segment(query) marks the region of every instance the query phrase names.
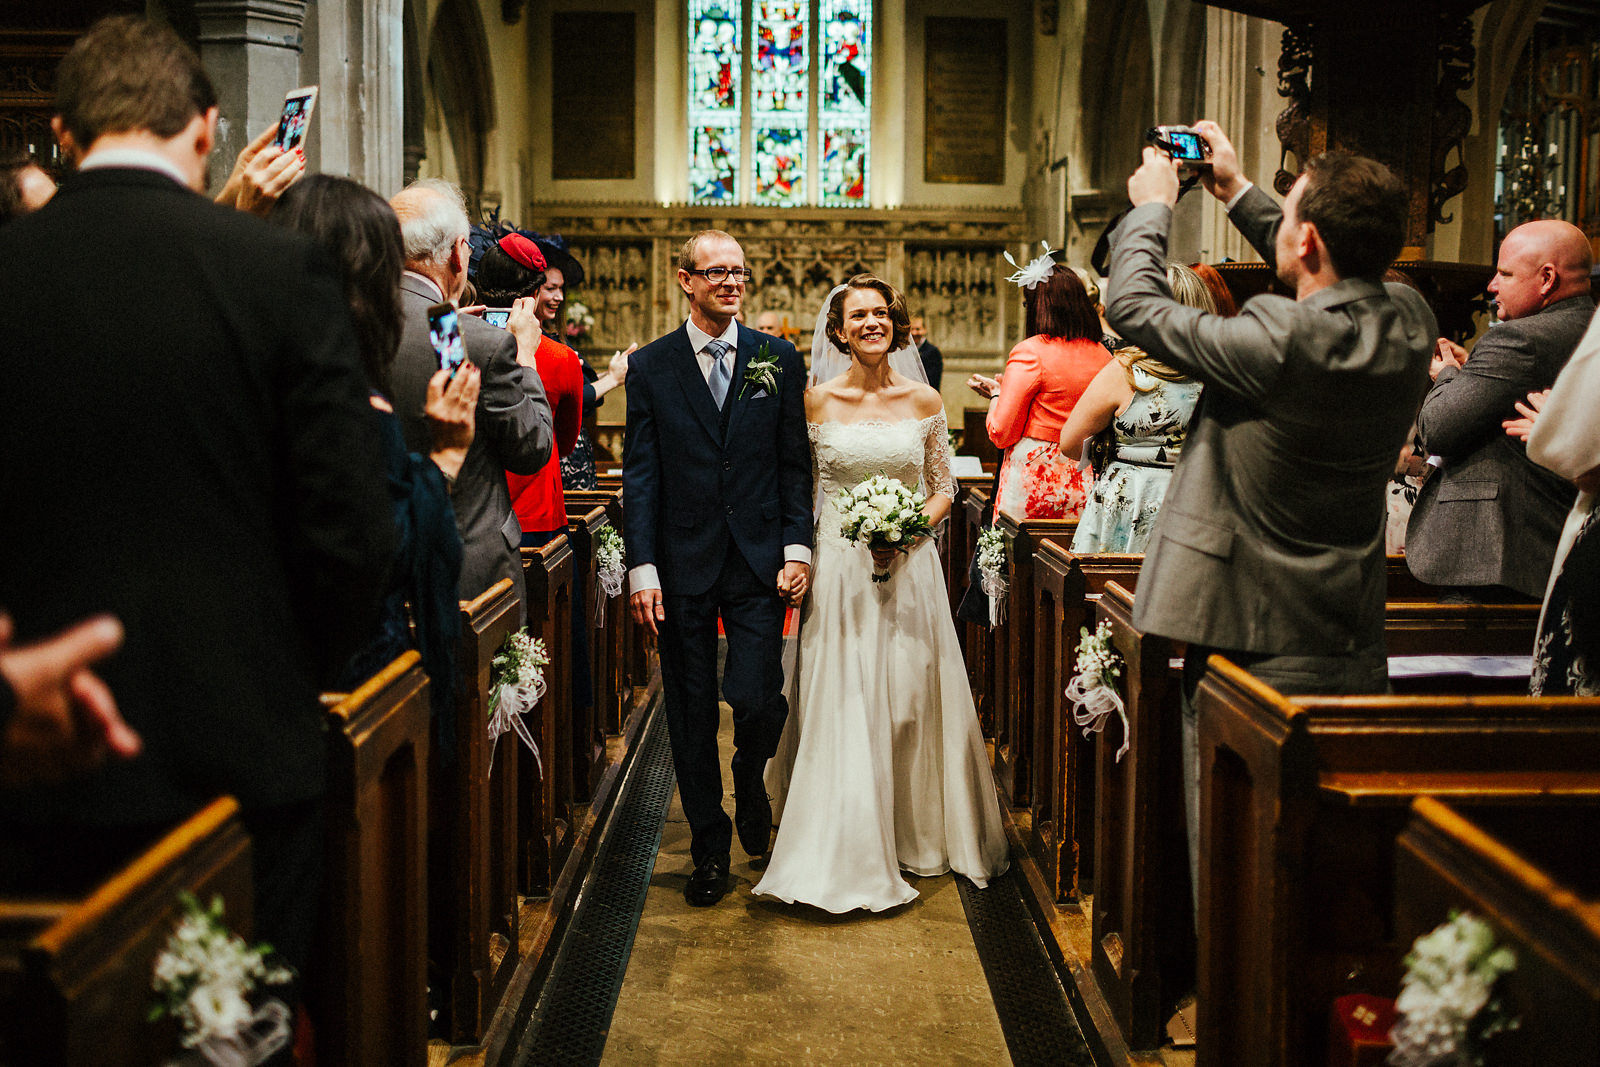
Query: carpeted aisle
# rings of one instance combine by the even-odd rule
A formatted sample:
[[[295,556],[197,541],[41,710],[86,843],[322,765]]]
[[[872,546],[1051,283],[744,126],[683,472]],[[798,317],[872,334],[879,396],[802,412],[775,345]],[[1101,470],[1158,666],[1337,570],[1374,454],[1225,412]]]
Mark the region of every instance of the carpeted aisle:
[[[713,908],[699,909],[687,906],[681,893],[690,870],[688,829],[674,794],[602,1062],[609,1065],[737,1063],[1002,1064],[1011,1059],[953,877],[913,880],[922,896],[906,907],[880,915],[833,916],[818,910],[756,900],[749,893],[759,875],[735,841],[730,894]],[[732,731],[726,715],[722,735],[725,783]],[[728,812],[734,810],[729,781]]]

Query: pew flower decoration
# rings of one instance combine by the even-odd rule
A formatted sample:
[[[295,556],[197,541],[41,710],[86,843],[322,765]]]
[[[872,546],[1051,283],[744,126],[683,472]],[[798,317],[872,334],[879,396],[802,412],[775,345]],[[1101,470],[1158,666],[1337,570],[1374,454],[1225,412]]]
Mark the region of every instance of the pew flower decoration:
[[[608,525],[601,528],[597,536],[597,575],[605,596],[612,597],[620,595],[625,574],[625,548],[622,536],[614,527]]]
[[[1389,1034],[1394,1047],[1387,1060],[1394,1067],[1481,1067],[1485,1062],[1485,1044],[1492,1036],[1520,1025],[1492,991],[1497,979],[1515,969],[1516,957],[1510,948],[1495,945],[1493,928],[1469,912],[1452,912],[1449,920],[1416,940],[1405,960],[1406,970],[1395,1006],[1400,1018]]]
[[[932,526],[923,508],[925,499],[922,493],[913,491],[896,479],[880,474],[868,478],[853,488],[840,489],[833,500],[841,518],[840,534],[848,542],[860,543],[870,549],[908,550],[917,537],[932,535]],[[889,575],[887,568],[879,569],[875,562],[871,580],[875,583],[887,582]]]
[[[990,626],[995,626],[1003,619],[1005,599],[1008,591],[1007,569],[1006,565],[1008,542],[1004,532],[997,527],[989,527],[979,534],[976,553],[982,591],[990,600]]]
[[[756,356],[748,362],[743,378],[739,398],[742,400],[752,385],[761,391],[771,394],[776,394],[778,379],[782,372],[782,368],[777,357],[770,355],[770,342],[763,342]]]
[[[1116,687],[1116,680],[1120,677],[1122,660],[1112,644],[1110,623],[1100,622],[1092,635],[1086,627],[1080,629],[1081,637],[1075,664],[1076,673],[1067,686],[1064,693],[1073,706],[1073,722],[1082,728],[1085,739],[1102,730],[1113,712],[1119,716],[1123,724],[1124,740],[1114,757],[1119,763],[1130,747],[1129,726],[1123,699]]]
[[[523,720],[523,715],[533,708],[546,691],[544,670],[551,662],[542,639],[532,638],[524,628],[511,633],[492,661],[493,676],[489,709],[488,734],[491,745],[490,769],[492,773],[494,751],[500,736],[513,729],[531,751],[542,776],[542,760],[538,746]]]
[[[267,998],[257,1008],[250,1001],[258,986],[286,985],[294,976],[286,967],[270,966],[265,959],[273,951],[268,944],[249,946],[226,927],[222,898],[216,895],[207,908],[188,892],[179,894],[185,912],[154,964],[152,987],[158,999],[148,1015],[152,1022],[169,1016],[181,1022],[183,1047],[198,1050],[210,1063],[227,1066],[260,1064],[289,1042],[291,1012],[279,998]]]

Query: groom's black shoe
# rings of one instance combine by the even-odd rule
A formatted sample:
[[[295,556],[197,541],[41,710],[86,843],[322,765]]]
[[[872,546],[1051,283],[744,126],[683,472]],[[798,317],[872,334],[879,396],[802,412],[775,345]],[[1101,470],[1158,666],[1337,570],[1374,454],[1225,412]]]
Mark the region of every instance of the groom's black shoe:
[[[742,848],[752,858],[764,855],[769,851],[772,825],[772,812],[762,774],[756,774],[753,778],[743,779],[735,777],[735,825]]]
[[[690,906],[707,907],[715,904],[727,893],[729,883],[728,862],[727,858],[714,858],[701,862],[691,875],[685,889],[685,899]]]

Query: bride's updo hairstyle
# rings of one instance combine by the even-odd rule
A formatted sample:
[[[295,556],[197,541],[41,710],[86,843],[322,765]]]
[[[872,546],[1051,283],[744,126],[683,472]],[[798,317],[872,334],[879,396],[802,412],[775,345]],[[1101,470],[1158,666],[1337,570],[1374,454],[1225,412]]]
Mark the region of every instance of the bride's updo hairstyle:
[[[851,277],[829,303],[826,324],[826,333],[829,340],[838,351],[850,355],[850,350],[843,331],[845,301],[851,292],[857,290],[873,290],[880,294],[886,302],[893,329],[889,351],[896,352],[910,344],[910,317],[905,299],[891,284],[870,273],[863,273]]]
[[[1062,264],[1059,253],[1054,257],[1058,265],[1047,279],[1030,289],[1023,288],[1025,311],[1025,332],[1027,336],[1041,335],[1058,340],[1100,340],[1102,335],[1099,317],[1083,283],[1074,271]]]

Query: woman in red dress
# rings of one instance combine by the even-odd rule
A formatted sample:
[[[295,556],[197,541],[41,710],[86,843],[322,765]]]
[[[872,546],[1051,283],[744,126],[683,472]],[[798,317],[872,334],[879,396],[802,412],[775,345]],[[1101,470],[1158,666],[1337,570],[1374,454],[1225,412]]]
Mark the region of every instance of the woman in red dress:
[[[503,236],[485,250],[473,277],[480,301],[492,307],[511,307],[507,328],[516,336],[518,363],[536,369],[552,413],[556,447],[545,467],[532,476],[506,473],[512,504],[523,532],[522,545],[538,547],[566,531],[567,525],[559,459],[571,452],[581,428],[583,379],[579,358],[573,350],[541,333],[533,296],[543,283],[546,261],[534,242],[516,231]]]
[[[999,381],[976,374],[968,384],[991,401],[985,425],[994,444],[1005,452],[997,494],[997,511],[1018,519],[1079,517],[1086,499],[1086,473],[1056,461],[1061,427],[1092,379],[1111,357],[1101,342],[1101,328],[1094,307],[1080,279],[1060,262],[1058,252],[1043,256],[1018,272],[1023,286],[1028,336],[1012,350]]]

